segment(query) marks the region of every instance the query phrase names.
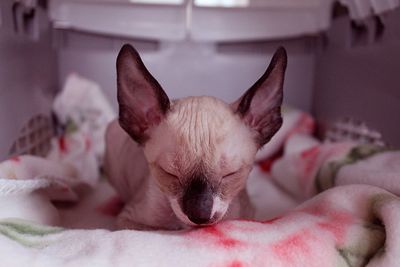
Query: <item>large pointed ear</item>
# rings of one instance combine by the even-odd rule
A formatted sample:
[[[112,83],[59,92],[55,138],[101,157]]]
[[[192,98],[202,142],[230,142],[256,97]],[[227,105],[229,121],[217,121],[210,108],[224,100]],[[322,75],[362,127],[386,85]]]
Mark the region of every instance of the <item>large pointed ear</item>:
[[[255,130],[258,144],[260,147],[269,141],[282,125],[282,119],[280,110],[283,97],[283,86],[284,78],[287,62],[287,55],[284,48],[280,47],[275,53],[266,71],[252,87],[246,91],[244,95],[231,105],[243,120],[251,129]]]
[[[158,125],[164,117],[170,106],[170,102],[168,97],[160,85],[145,67],[137,51],[131,45],[125,44],[121,49],[118,55],[116,64],[117,70],[117,87],[118,89],[117,96],[119,107],[119,122],[122,128],[139,144],[143,144],[149,137],[149,130],[154,126]]]

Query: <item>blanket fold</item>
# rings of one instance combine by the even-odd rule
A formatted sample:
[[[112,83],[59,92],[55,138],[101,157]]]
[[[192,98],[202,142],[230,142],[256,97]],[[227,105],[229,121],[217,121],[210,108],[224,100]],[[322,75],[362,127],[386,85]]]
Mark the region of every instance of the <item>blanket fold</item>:
[[[336,266],[397,266],[400,262],[396,252],[399,242],[397,223],[400,218],[400,201],[396,196],[376,187],[364,185],[349,185],[328,190],[309,200],[283,216],[264,222],[242,221],[227,221],[214,226],[179,232],[147,232],[127,230],[122,231],[94,230],[70,230],[39,225],[17,220],[0,220],[0,243],[2,247],[0,254],[6,266],[58,266],[185,266],[268,266]],[[19,255],[16,259],[8,255]]]
[[[375,146],[344,142],[333,143],[321,142],[312,136],[315,129],[314,118],[303,112],[286,108],[283,115],[284,121],[283,126],[269,144],[262,149],[257,156],[257,163],[248,180],[249,195],[256,208],[257,220],[249,221],[244,220],[226,221],[212,226],[176,232],[151,231],[147,232],[130,230],[112,231],[115,218],[123,204],[109,185],[101,176],[101,160],[104,147],[103,136],[106,125],[115,115],[96,84],[73,74],[68,80],[62,93],[56,99],[54,109],[60,123],[65,131],[52,139],[52,150],[46,158],[24,155],[0,163],[0,248],[1,266],[113,266],[172,266],[243,267],[247,266],[306,267],[395,267],[400,266],[400,182],[400,152]],[[54,201],[70,202],[66,205],[53,205]],[[82,192],[81,186],[92,190]]]

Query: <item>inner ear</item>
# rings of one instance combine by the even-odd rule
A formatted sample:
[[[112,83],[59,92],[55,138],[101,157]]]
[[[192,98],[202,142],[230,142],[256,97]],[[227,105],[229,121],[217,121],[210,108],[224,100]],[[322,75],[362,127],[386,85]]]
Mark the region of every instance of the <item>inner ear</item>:
[[[235,111],[250,128],[255,130],[257,141],[260,147],[269,141],[282,125],[282,119],[280,110],[283,97],[283,86],[284,78],[287,62],[287,57],[286,50],[280,46],[274,54],[268,67],[264,74],[256,81],[256,83],[247,90],[244,95],[231,105]]]
[[[148,139],[150,129],[159,124],[164,117],[170,106],[170,102],[168,97],[156,79],[152,76],[143,63],[137,51],[130,44],[125,44],[121,49],[118,55],[116,64],[117,70],[117,96],[119,107],[119,122],[122,128],[137,142],[142,144]]]

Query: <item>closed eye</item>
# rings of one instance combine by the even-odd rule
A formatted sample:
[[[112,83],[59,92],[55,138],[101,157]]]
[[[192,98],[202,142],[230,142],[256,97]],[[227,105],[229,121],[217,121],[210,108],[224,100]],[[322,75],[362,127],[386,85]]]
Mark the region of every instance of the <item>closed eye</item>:
[[[234,175],[240,171],[238,170],[227,174],[222,177],[222,178],[226,178]]]
[[[171,173],[160,167],[161,170],[166,174],[177,179],[178,179],[178,176]]]

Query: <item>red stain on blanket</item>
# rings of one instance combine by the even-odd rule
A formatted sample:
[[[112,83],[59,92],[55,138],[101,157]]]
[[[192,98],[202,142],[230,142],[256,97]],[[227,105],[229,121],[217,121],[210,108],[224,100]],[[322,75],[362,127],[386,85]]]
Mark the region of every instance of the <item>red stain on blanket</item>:
[[[304,260],[312,262],[312,251],[310,243],[312,241],[315,239],[310,230],[302,230],[291,235],[273,244],[271,248],[274,253],[283,261],[287,263],[290,267],[297,262],[297,265],[300,258]]]
[[[227,264],[226,267],[243,267],[244,265],[239,260],[236,260],[232,261],[233,262]]]
[[[219,247],[226,248],[232,248],[240,246],[242,243],[241,241],[234,239],[226,235],[223,231],[218,228],[218,226],[210,226],[199,230],[201,235],[204,235],[206,238],[210,238],[214,244],[218,245]]]
[[[305,133],[312,134],[315,130],[316,127],[314,119],[309,114],[305,113],[301,114],[301,117],[296,124],[289,132],[287,135],[286,140],[293,135],[299,133]]]
[[[300,209],[300,211],[316,216],[320,217],[325,216],[328,214],[330,209],[327,203],[321,202],[319,202],[313,205],[309,206],[308,206],[302,209]]]
[[[86,135],[84,139],[85,143],[85,151],[89,151],[90,150],[92,146],[91,139],[87,136]]]
[[[320,153],[320,148],[318,144],[317,146],[311,147],[311,148],[304,151],[300,154],[300,158],[304,161],[304,167],[303,172],[304,170],[304,176],[308,176],[311,175],[312,171],[316,169],[315,167],[316,167],[317,160]]]
[[[58,140],[58,143],[60,151],[64,153],[67,152],[67,148],[66,141],[64,136],[60,136]]]
[[[244,242],[231,237],[228,234],[229,228],[227,224],[222,224],[222,226],[225,226],[222,231],[221,223],[220,225],[215,225],[202,228],[188,232],[188,236],[191,240],[196,241],[200,241],[202,244],[215,246],[218,248],[229,249],[240,248],[244,246]]]
[[[272,166],[275,162],[275,161],[283,156],[283,149],[281,149],[273,155],[263,160],[262,160],[258,163],[260,167],[263,172],[270,173],[271,171]]]
[[[223,263],[219,263],[215,264],[216,263],[211,264],[210,267],[243,267],[247,265],[245,264],[239,260],[230,260],[228,261]]]
[[[302,211],[316,216],[321,217],[322,220],[317,223],[317,227],[322,230],[327,231],[333,234],[335,241],[339,244],[344,244],[346,235],[348,227],[354,222],[354,218],[352,214],[345,210],[341,211],[332,207],[326,203],[322,202],[309,207],[308,207]]]
[[[15,156],[15,157],[10,158],[11,161],[19,163],[21,160],[19,156]]]
[[[116,216],[121,212],[125,204],[118,196],[113,196],[115,197],[112,197],[105,202],[96,207],[96,210],[101,213],[106,215],[115,217]]]
[[[329,215],[326,221],[320,222],[317,225],[322,229],[330,232],[334,235],[335,239],[338,244],[343,244],[345,241],[346,233],[348,228],[353,221],[353,218],[349,213],[345,212],[334,212],[330,214]]]

